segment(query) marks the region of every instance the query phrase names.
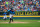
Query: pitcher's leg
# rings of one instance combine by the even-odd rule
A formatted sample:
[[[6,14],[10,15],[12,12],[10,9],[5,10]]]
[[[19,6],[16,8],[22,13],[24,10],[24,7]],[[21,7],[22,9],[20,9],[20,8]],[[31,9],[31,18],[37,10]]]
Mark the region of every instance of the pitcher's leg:
[[[9,22],[10,24],[11,22],[11,17]]]
[[[12,21],[13,23],[13,18]]]

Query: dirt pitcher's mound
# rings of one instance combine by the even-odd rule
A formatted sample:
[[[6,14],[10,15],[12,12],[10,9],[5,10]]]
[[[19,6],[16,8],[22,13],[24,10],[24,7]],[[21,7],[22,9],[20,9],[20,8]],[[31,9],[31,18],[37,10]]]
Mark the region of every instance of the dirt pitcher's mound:
[[[28,22],[10,22],[12,23],[30,23]],[[3,24],[8,23],[10,23],[8,22],[0,22],[1,23],[5,23]]]
[[[27,22],[10,22],[13,23],[29,23]]]
[[[39,20],[38,22],[40,22]]]

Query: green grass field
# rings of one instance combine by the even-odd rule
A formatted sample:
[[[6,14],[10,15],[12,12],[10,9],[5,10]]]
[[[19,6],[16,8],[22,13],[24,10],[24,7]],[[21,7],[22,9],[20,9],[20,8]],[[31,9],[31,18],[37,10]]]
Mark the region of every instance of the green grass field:
[[[4,23],[0,23],[0,27],[40,27],[40,20],[28,20],[18,19],[20,20],[14,19],[14,22],[30,22],[28,23],[9,23],[11,24],[7,23],[6,24]],[[5,20],[0,20],[0,22],[9,22],[9,20],[3,21]]]

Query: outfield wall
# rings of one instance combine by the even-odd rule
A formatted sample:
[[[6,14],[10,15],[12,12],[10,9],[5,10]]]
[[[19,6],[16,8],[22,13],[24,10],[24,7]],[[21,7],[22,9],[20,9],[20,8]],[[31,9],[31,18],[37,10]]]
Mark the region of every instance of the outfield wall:
[[[39,19],[40,21],[40,11],[34,11],[36,12],[32,11],[34,12],[30,11],[32,12],[26,11],[28,12],[24,11],[20,11],[20,12],[15,11],[15,16],[13,16],[13,19],[33,19],[31,20],[35,19]],[[1,19],[3,19],[4,16],[2,16],[1,15],[3,15],[4,12],[0,12],[0,18]],[[9,14],[9,13],[8,11],[7,14],[8,16]],[[9,16],[8,17],[7,19],[9,19]],[[25,16],[26,14],[27,16]],[[29,15],[30,16],[28,16],[28,15]],[[32,15],[32,16],[31,17],[31,15]],[[34,16],[33,17],[33,15],[34,15]],[[36,15],[36,16],[35,17],[35,15]]]
[[[29,20],[27,19],[32,20],[40,20],[40,17],[14,17],[12,18],[16,20],[17,19],[24,19]],[[4,18],[2,17],[0,17],[0,20]],[[9,19],[9,18],[10,17],[6,18]]]

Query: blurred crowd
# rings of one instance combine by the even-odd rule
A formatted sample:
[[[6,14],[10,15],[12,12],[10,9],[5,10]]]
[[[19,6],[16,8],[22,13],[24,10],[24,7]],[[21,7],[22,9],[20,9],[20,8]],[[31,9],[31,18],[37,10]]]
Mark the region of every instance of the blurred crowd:
[[[10,11],[12,9],[15,11],[40,11],[40,0],[0,0],[0,11]]]

